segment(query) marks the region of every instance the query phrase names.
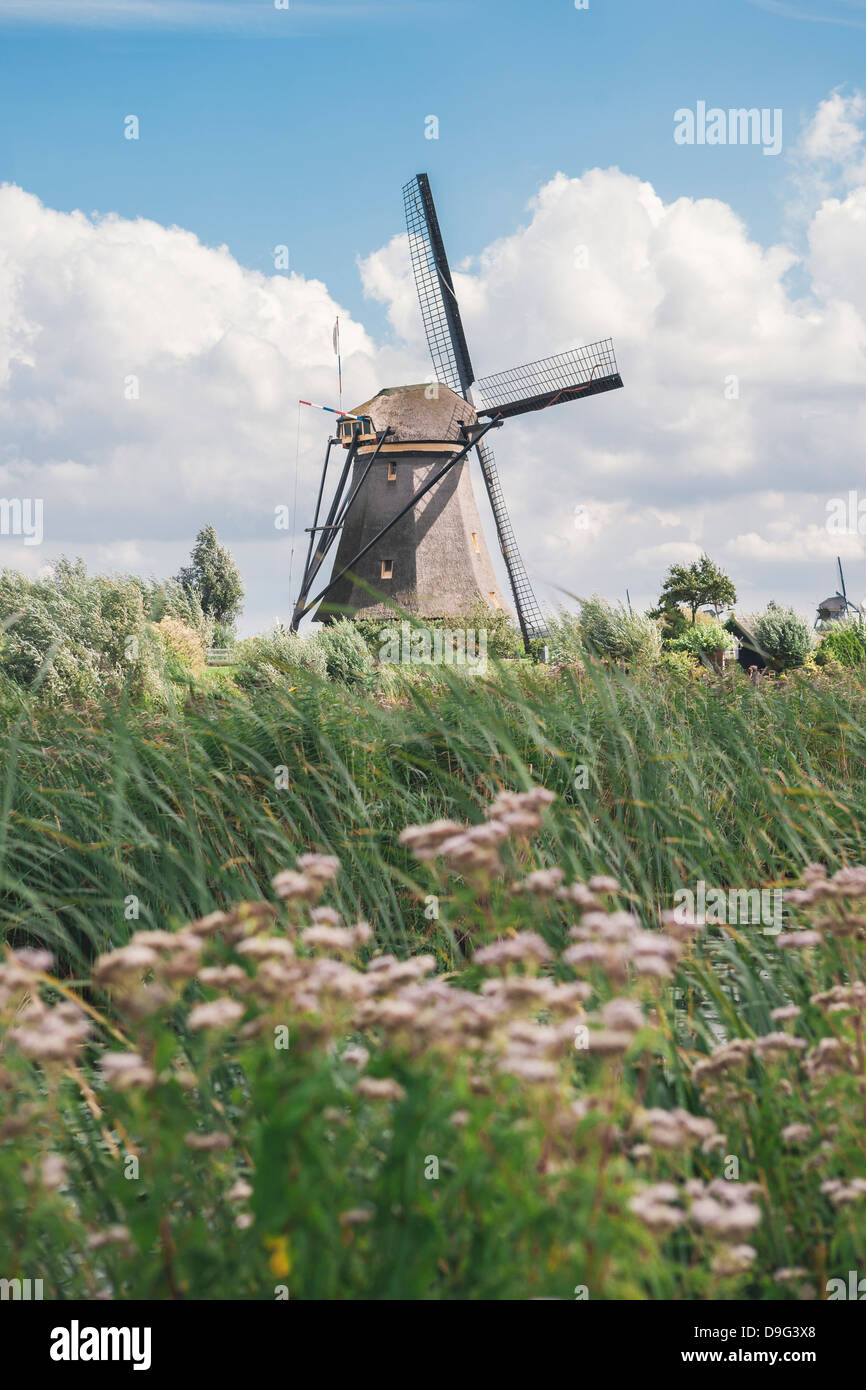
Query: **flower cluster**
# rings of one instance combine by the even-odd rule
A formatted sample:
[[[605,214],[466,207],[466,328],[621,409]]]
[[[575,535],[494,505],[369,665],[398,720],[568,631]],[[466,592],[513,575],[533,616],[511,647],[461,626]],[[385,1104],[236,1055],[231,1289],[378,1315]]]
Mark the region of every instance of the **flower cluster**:
[[[532,836],[541,828],[543,809],[554,800],[554,794],[543,788],[534,788],[526,793],[502,791],[487,809],[485,822],[473,825],[464,825],[448,820],[440,820],[427,825],[407,827],[401,834],[400,841],[419,860],[426,861],[441,858],[452,872],[463,874],[497,876],[505,871],[498,851],[507,839]],[[561,879],[561,871],[553,869],[552,891]],[[539,885],[547,881],[543,872],[538,881]]]

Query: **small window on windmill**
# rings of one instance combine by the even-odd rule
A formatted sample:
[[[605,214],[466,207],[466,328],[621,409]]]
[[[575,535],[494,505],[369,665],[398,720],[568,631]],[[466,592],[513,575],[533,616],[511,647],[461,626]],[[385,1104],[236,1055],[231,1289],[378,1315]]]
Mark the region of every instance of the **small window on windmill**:
[[[387,482],[395,482],[397,479],[397,470],[396,461],[389,459],[388,461],[387,474]]]
[[[477,553],[480,553],[480,549],[476,532],[471,532],[472,540],[474,548]]]
[[[391,579],[393,576],[393,559],[381,560],[381,579]]]

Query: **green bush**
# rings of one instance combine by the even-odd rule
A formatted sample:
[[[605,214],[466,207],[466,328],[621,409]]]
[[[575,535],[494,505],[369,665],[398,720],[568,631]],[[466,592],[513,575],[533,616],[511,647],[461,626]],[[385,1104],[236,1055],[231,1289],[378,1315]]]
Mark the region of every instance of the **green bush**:
[[[229,637],[217,638],[213,619],[204,613],[199,598],[175,580],[144,580],[136,578],[132,580],[141,590],[146,613],[151,622],[158,623],[166,616],[182,622],[200,636],[204,647],[227,644]]]
[[[523,657],[524,653],[523,639],[518,626],[504,609],[492,609],[483,599],[479,599],[461,625],[478,631],[486,631],[487,655],[489,659],[515,659]],[[444,626],[455,626],[453,622],[445,621]]]
[[[803,666],[812,648],[813,637],[810,625],[791,608],[783,608],[771,602],[763,613],[752,617],[747,624],[757,642],[759,647],[775,670],[783,671]]]
[[[834,661],[847,668],[857,668],[866,664],[866,624],[861,620],[846,620],[835,624],[823,633],[815,654],[815,661],[820,667]]]
[[[149,613],[141,584],[131,577],[89,576],[82,561],[59,560],[47,576],[32,580],[9,570],[0,573],[0,622],[3,628],[2,664],[5,677],[19,687],[34,690],[46,703],[85,703],[126,691],[135,701],[163,704],[167,695],[162,648],[149,626]]]
[[[690,679],[694,676],[696,667],[688,652],[667,649],[662,652],[659,664],[662,669],[666,670],[676,677]]]
[[[556,614],[548,620],[548,645],[551,662],[577,665],[585,659],[587,653],[580,624],[580,615],[561,608]]]
[[[343,618],[332,624],[322,626],[315,637],[324,655],[328,677],[344,685],[371,689],[375,682],[373,657],[366,641],[351,619]]]
[[[489,659],[514,659],[524,656],[522,636],[515,622],[505,610],[492,608],[480,597],[467,614],[445,618],[425,618],[397,613],[387,618],[373,619],[351,618],[352,625],[363,636],[374,659],[378,659],[383,639],[381,635],[384,629],[399,628],[403,621],[409,621],[412,626],[432,631],[439,629],[470,629],[476,633],[486,632],[487,655]]]
[[[152,624],[152,629],[162,645],[165,656],[166,673],[174,682],[183,682],[202,674],[206,666],[205,646],[201,636],[191,627],[181,620],[165,614],[159,623]]]
[[[615,605],[595,594],[591,598],[582,602],[577,627],[585,651],[603,658],[623,661],[629,665],[651,665],[660,659],[662,648],[661,632],[658,622],[647,615],[634,613],[621,604]],[[571,659],[575,658],[574,639],[574,619],[562,616],[552,627],[553,650],[571,654]]]
[[[697,622],[670,643],[670,651],[683,653],[700,658],[712,656],[719,651],[728,651],[734,646],[734,640],[730,632],[716,618],[705,621]]]
[[[241,688],[250,692],[267,688],[284,689],[303,681],[306,676],[324,680],[327,673],[325,652],[318,635],[303,637],[284,628],[277,627],[268,634],[247,639],[236,644],[233,655],[236,663],[235,681]]]

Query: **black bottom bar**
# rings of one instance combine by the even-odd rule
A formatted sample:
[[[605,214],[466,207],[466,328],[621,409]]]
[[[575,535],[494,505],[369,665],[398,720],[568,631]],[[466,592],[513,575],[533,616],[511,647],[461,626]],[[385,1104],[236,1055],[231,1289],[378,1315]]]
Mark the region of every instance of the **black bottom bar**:
[[[580,1364],[615,1373],[617,1381],[629,1372],[656,1378],[678,1370],[695,1380],[712,1367],[735,1374],[755,1367],[773,1379],[778,1371],[805,1370],[824,1382],[843,1366],[860,1364],[864,1310],[838,1302],[636,1303],[592,1302],[568,1291],[559,1299],[560,1309],[527,1309],[522,1313],[469,1301],[465,1314],[449,1311],[449,1332],[433,1339],[427,1330],[437,1315],[429,1306],[418,1309],[418,1331],[425,1339],[425,1370],[437,1352],[453,1373],[454,1321],[474,1330],[472,1341],[489,1368],[490,1351],[505,1353],[506,1338],[494,1344],[483,1339],[484,1324],[498,1330],[507,1316],[510,1345],[517,1317],[525,1316],[527,1333],[555,1325],[577,1338],[574,1347]],[[292,1308],[291,1290],[287,1298],[212,1304],[205,1302],[0,1302],[0,1320],[5,1314],[7,1355],[16,1345],[40,1381],[64,1383],[73,1375],[91,1381],[120,1375],[159,1376],[194,1373],[200,1380],[212,1372],[220,1386],[279,1365],[287,1374],[302,1337],[312,1351],[310,1309]],[[371,1330],[393,1328],[393,1312],[370,1303],[355,1312],[348,1298],[335,1315],[322,1308],[330,1329],[339,1318],[339,1337],[326,1340],[330,1379],[343,1344],[347,1364],[357,1368],[358,1350],[348,1335],[355,1327],[369,1349]],[[413,1317],[402,1304],[401,1325]]]

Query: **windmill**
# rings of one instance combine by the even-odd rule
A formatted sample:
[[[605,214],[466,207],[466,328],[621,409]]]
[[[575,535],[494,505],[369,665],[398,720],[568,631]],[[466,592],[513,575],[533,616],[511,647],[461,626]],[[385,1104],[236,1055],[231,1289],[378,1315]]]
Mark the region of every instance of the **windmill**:
[[[483,537],[468,466],[469,454],[476,453],[487,493],[525,647],[546,633],[544,621],[519,551],[501,487],[489,435],[507,419],[622,387],[612,342],[607,339],[484,378],[475,376],[427,174],[419,174],[402,189],[411,261],[435,377],[433,384],[388,389],[340,419],[337,437],[328,441],[305,569],[292,619],[292,628],[319,603],[324,622],[342,613],[387,618],[391,603],[431,618],[468,613],[480,595],[493,608],[504,607]],[[324,521],[320,519],[331,448],[342,443],[347,455]],[[310,593],[325,558],[339,535],[331,581],[312,599]]]
[[[841,588],[836,593],[822,601],[818,606],[814,629],[845,619],[849,612],[857,616],[861,616],[862,610],[847,598],[847,593],[841,561],[841,557],[837,557],[837,564]]]

